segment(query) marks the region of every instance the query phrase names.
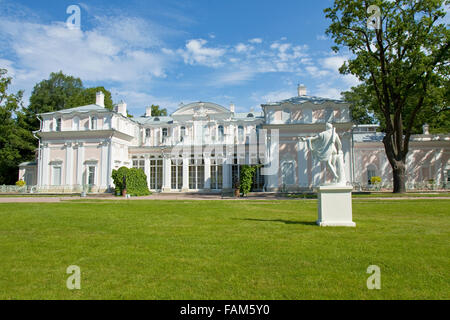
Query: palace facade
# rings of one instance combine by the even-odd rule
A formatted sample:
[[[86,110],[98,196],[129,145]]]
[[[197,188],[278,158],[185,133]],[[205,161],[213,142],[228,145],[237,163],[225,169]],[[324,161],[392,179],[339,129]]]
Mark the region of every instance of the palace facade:
[[[348,106],[344,101],[308,96],[305,87],[299,85],[298,96],[285,100],[261,105],[262,110],[237,113],[233,104],[228,108],[209,102],[196,102],[181,106],[170,116],[152,116],[151,108],[147,108],[145,116],[134,118],[128,117],[126,102],[120,102],[112,112],[104,107],[104,95],[98,92],[95,104],[38,115],[42,125],[36,135],[39,140],[39,147],[36,162],[20,164],[19,179],[25,180],[28,186],[35,186],[37,192],[80,192],[88,187],[90,192],[98,193],[111,192],[114,187],[111,176],[112,170],[125,166],[145,170],[150,190],[165,192],[218,192],[224,190],[231,190],[238,179],[241,166],[245,164],[260,164],[255,175],[253,190],[270,192],[310,190],[328,180],[323,165],[316,162],[300,137],[310,137],[324,130],[326,121],[332,123],[342,141],[347,182],[357,188],[367,187],[375,175],[381,177],[383,186],[388,187],[392,184],[391,168],[386,158],[382,142],[383,134],[378,133],[375,125],[354,126]],[[417,188],[432,181],[437,187],[446,187],[450,171],[450,135],[430,135],[425,125],[423,135],[413,136],[407,165],[408,171],[408,188]]]

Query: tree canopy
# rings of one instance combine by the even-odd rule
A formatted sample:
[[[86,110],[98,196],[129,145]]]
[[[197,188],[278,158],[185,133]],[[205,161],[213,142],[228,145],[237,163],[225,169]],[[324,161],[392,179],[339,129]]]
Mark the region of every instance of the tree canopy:
[[[158,105],[153,105],[153,103],[151,107],[152,109],[152,116],[156,117],[157,116],[167,116],[168,114],[167,109],[160,109],[160,106]]]
[[[66,75],[61,71],[57,73],[51,73],[49,79],[43,80],[35,85],[30,98],[30,102],[29,106],[23,109],[24,122],[30,130],[39,130],[39,121],[36,116],[41,113],[52,112],[95,103],[96,99],[96,91],[102,91],[105,95],[105,107],[111,110],[113,109],[113,103],[111,97],[111,93],[103,87],[89,88],[85,88],[80,78],[76,78],[70,75]]]
[[[425,120],[448,124],[448,117],[443,114],[448,112],[449,70],[449,43],[450,33],[443,20],[445,16],[444,0],[398,0],[394,1],[382,0],[371,1],[335,0],[332,7],[325,9],[326,17],[332,21],[326,33],[333,38],[336,45],[332,49],[337,52],[344,49],[352,56],[339,70],[344,74],[353,74],[361,81],[361,85],[354,89],[350,97],[356,102],[361,101],[367,110],[373,110],[374,115],[380,123],[385,136],[383,141],[388,159],[393,170],[394,182],[394,192],[405,192],[405,165],[411,135],[418,131]],[[371,27],[373,19],[375,23],[376,28]]]
[[[29,142],[28,138],[30,133],[19,125],[17,119],[14,115],[22,105],[23,92],[9,93],[8,88],[11,84],[12,78],[7,76],[7,70],[0,68],[0,184],[5,184],[12,185],[17,181],[18,173],[18,164],[23,161],[29,160],[33,160],[34,156],[34,144]]]

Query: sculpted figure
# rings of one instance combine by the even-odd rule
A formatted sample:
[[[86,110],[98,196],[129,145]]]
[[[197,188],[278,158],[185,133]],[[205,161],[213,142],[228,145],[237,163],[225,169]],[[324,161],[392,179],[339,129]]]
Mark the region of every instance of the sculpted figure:
[[[306,141],[309,148],[312,152],[314,159],[320,162],[326,162],[327,167],[333,175],[333,184],[346,184],[343,157],[342,145],[341,141],[334,127],[330,123],[326,123],[326,131],[323,132],[311,138],[301,138],[301,141]]]

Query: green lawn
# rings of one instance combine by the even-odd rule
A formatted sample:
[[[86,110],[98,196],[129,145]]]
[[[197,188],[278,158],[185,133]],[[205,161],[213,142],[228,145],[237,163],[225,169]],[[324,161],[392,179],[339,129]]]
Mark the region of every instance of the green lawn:
[[[354,219],[358,228],[320,228],[315,225],[317,202],[308,200],[264,201],[111,201],[69,202],[45,204],[0,204],[0,299],[450,299],[450,200],[425,200],[378,201],[358,199],[354,201]],[[66,287],[66,268],[70,265],[79,265],[82,273],[81,290],[69,291]],[[368,265],[378,265],[381,269],[382,290],[368,290],[366,285]]]

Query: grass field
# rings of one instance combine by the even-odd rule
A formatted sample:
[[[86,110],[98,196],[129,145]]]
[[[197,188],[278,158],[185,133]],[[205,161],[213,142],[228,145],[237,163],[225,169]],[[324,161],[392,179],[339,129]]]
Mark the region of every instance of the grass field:
[[[355,199],[354,204],[354,219],[358,228],[320,228],[315,226],[317,202],[309,200],[263,201],[76,201],[46,204],[0,204],[0,299],[450,299],[450,200],[374,200]],[[81,290],[69,291],[66,287],[66,269],[70,264],[81,267]],[[367,290],[367,267],[376,264],[381,268],[381,290]]]

